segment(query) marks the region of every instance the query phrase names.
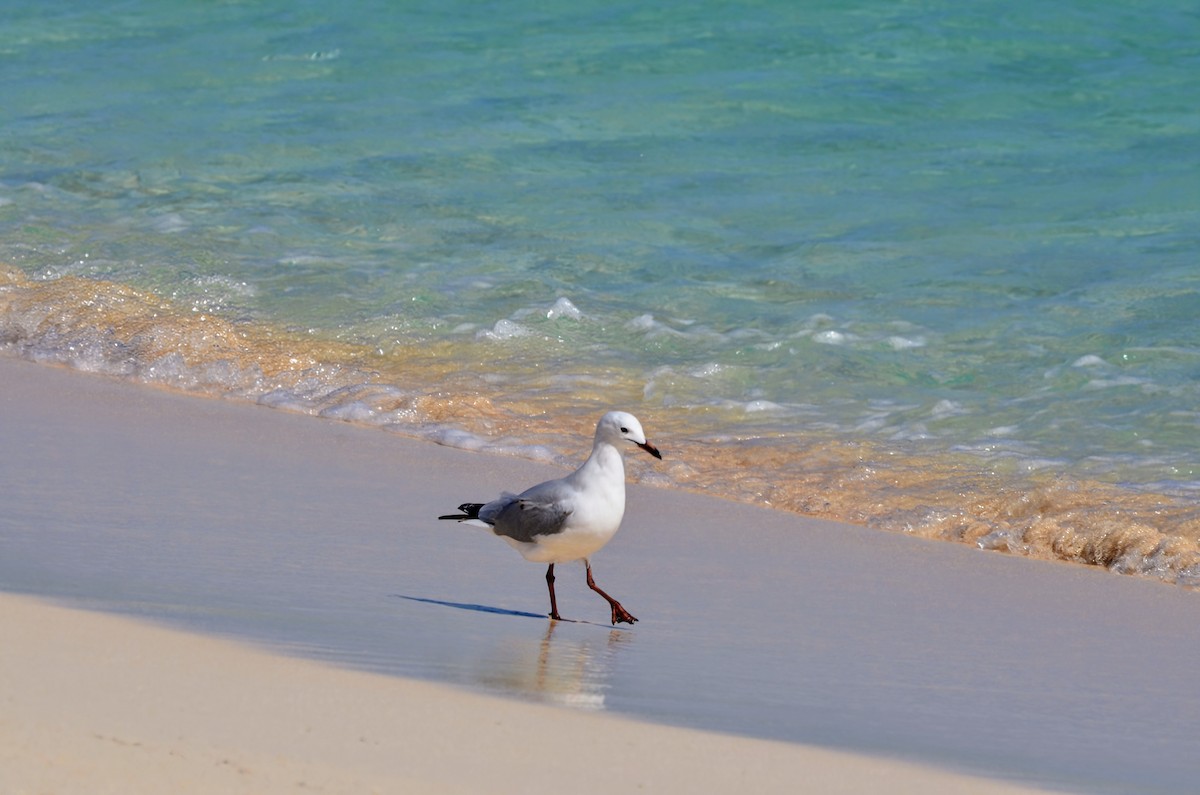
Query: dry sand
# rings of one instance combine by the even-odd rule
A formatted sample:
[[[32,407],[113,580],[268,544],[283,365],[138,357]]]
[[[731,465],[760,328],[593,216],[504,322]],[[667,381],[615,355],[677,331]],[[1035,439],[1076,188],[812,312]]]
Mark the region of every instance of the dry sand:
[[[0,792],[322,791],[343,792],[731,792],[1031,792],[1042,786],[1093,792],[1188,792],[1199,776],[1196,593],[1076,566],[1038,562],[768,511],[685,493],[634,487],[624,530],[594,561],[599,582],[643,620],[634,628],[606,628],[606,606],[582,585],[582,571],[559,570],[559,609],[584,623],[547,622],[543,573],[484,532],[436,523],[438,512],[558,473],[553,467],[443,448],[381,432],[227,401],[196,398],[0,357],[0,476],[6,487],[0,519],[0,590],[29,596],[0,596]]]

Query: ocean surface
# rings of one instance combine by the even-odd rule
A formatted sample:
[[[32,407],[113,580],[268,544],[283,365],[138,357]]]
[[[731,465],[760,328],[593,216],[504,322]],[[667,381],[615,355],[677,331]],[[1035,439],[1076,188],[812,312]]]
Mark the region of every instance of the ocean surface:
[[[27,358],[361,423],[457,445],[567,463],[585,455],[597,415],[613,406],[636,412],[666,459],[661,467],[631,460],[631,479],[1021,554],[1090,564],[1200,586],[1200,10],[1193,2],[924,2],[572,3],[199,2],[0,3],[0,350]]]

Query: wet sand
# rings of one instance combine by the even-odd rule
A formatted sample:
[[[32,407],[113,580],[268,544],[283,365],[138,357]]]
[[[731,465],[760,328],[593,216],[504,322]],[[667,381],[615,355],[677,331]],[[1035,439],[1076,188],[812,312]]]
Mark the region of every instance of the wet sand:
[[[1,600],[3,733],[0,790],[84,791],[78,781],[114,781],[113,791],[162,791],[203,769],[227,779],[196,779],[198,792],[242,782],[245,791],[292,791],[301,779],[333,791],[390,791],[405,783],[430,791],[540,791],[569,784],[592,791],[730,789],[799,791],[996,792],[1059,788],[1093,792],[1189,792],[1200,771],[1192,743],[1200,727],[1200,699],[1193,686],[1197,593],[1153,582],[810,519],[681,492],[634,486],[623,532],[593,560],[597,581],[642,620],[635,627],[609,628],[605,603],[585,588],[581,566],[559,567],[559,607],[572,622],[548,622],[543,572],[484,531],[436,522],[439,513],[562,473],[543,464],[446,448],[369,429],[234,402],[198,398],[0,357],[0,475],[7,487],[0,524],[0,590],[39,597]],[[642,416],[652,440],[670,457],[672,445]]]
[[[0,608],[6,639],[0,658],[3,710],[0,716],[0,788],[5,792],[115,793],[164,792],[282,793],[295,792],[389,793],[730,792],[747,786],[756,792],[858,792],[1015,794],[1032,790],[915,765],[789,744],[663,726],[480,695],[409,679],[350,672],[105,615],[58,608],[23,598],[2,596]]]

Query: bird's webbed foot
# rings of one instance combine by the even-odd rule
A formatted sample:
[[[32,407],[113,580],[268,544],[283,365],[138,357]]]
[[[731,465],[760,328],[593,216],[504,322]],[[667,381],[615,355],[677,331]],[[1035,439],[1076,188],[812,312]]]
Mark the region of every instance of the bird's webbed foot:
[[[639,620],[631,614],[618,603],[615,602],[611,604],[612,610],[612,624],[624,623],[633,624]]]

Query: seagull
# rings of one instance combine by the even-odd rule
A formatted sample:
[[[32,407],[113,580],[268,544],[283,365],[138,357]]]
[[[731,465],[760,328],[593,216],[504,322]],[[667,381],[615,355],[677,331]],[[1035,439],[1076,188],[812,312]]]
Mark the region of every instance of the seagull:
[[[517,495],[506,493],[489,503],[464,503],[457,509],[462,513],[440,516],[440,520],[452,520],[489,528],[530,561],[549,564],[545,577],[550,595],[551,619],[562,620],[557,609],[554,584],[555,564],[582,560],[585,566],[587,585],[610,603],[613,626],[620,622],[632,624],[638,620],[594,583],[589,557],[603,547],[616,533],[622,521],[625,503],[624,445],[633,444],[661,461],[660,451],[648,442],[640,422],[630,413],[610,410],[597,423],[592,451],[587,460],[571,475],[538,484]]]

